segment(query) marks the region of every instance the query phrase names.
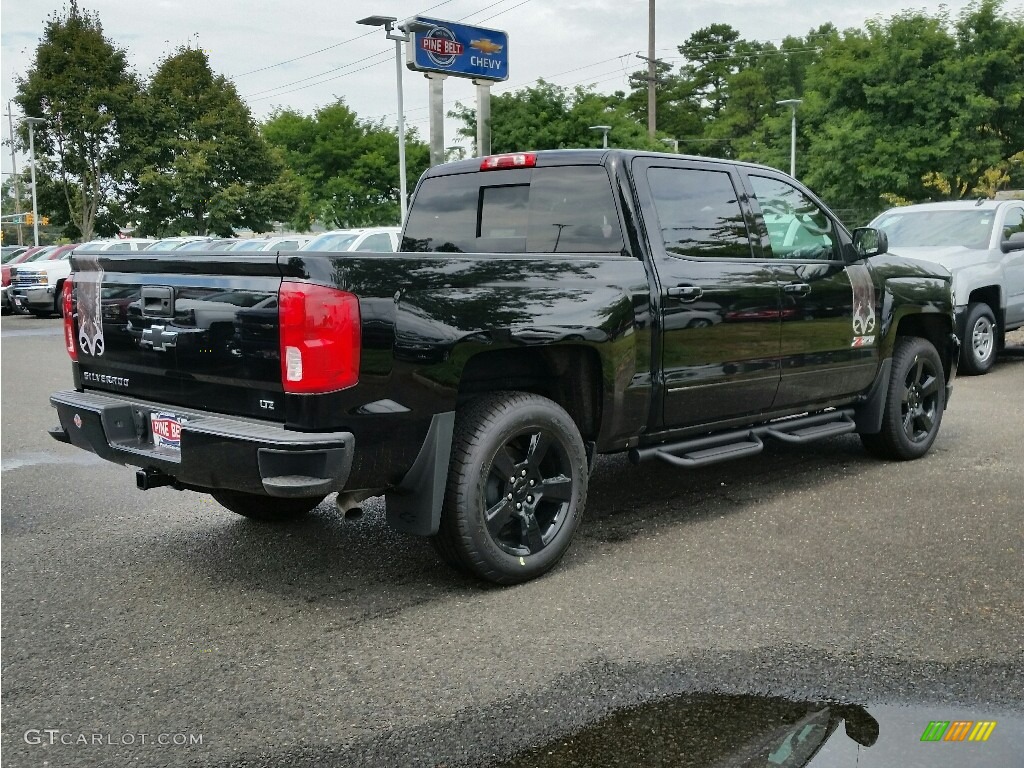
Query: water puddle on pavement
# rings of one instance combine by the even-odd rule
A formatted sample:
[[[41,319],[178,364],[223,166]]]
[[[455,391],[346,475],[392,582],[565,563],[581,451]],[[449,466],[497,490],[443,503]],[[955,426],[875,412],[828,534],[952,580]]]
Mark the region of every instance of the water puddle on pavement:
[[[24,452],[0,458],[0,470],[4,471],[51,464],[85,466],[93,466],[106,463],[101,459],[90,453],[79,452],[71,455],[59,455],[47,452]]]
[[[679,697],[616,712],[567,738],[536,748],[500,764],[503,768],[625,768],[661,766],[717,766],[849,768],[968,768],[972,766],[1020,766],[1024,757],[1024,716],[948,706],[858,705],[823,702],[796,702],[778,698],[743,695],[698,694]]]

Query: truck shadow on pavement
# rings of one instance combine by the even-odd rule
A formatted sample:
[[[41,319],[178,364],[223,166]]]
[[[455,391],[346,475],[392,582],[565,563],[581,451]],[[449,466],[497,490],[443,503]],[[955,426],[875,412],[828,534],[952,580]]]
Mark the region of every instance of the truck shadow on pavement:
[[[180,573],[194,570],[220,583],[240,583],[249,588],[303,599],[308,602],[357,603],[366,615],[385,615],[452,593],[471,594],[494,588],[441,563],[428,541],[399,533],[385,524],[383,498],[366,500],[363,517],[347,521],[329,498],[304,520],[282,525],[261,524],[235,517],[208,497],[202,497],[203,525],[177,528],[150,543],[160,560]],[[696,524],[713,517],[743,512],[751,507],[812,488],[827,493],[828,485],[849,476],[865,474],[886,464],[866,456],[856,437],[844,436],[809,447],[775,446],[755,458],[714,466],[691,474],[654,461],[635,468],[623,456],[601,457],[592,476],[585,517],[571,551],[556,570],[572,571],[596,557],[613,556],[616,546],[655,528]]]

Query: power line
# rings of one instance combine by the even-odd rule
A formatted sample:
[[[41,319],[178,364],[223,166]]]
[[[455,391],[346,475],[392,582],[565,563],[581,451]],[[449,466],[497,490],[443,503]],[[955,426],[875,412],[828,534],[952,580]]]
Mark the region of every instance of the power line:
[[[372,35],[377,34],[377,30],[371,30],[357,36],[293,58],[245,72],[234,76],[235,78],[242,77],[261,72],[301,60],[322,53]],[[417,13],[416,15],[422,15],[428,12],[453,1],[451,0],[444,0],[431,7]]]
[[[257,101],[284,95],[347,76],[386,62],[387,58],[382,58],[370,65],[307,85],[296,88],[292,87],[342,70],[376,57],[385,57],[391,54],[391,50],[382,50],[375,53],[329,70],[243,97],[248,101]],[[508,0],[496,0],[478,10],[459,19],[461,21],[479,13],[484,12]],[[522,2],[498,12],[487,18],[493,18],[522,5],[532,0],[522,0]],[[357,39],[375,33],[371,31],[353,39]],[[440,3],[426,10],[430,10],[444,4]]]
[[[371,59],[376,58],[380,60],[368,66],[374,66],[387,60],[379,57],[392,55],[390,51],[379,51],[377,52],[327,71],[291,82],[284,85],[271,88],[245,96],[244,98],[249,101],[256,101],[277,96],[281,96],[340,78],[370,67],[364,67],[301,87],[295,88],[290,87],[346,69]],[[281,89],[291,89],[285,91]],[[283,91],[279,93],[274,91]]]

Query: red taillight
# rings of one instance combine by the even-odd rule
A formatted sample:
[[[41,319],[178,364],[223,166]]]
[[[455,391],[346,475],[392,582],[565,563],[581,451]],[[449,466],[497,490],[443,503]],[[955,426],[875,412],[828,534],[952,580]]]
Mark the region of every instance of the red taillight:
[[[482,159],[480,167],[480,171],[517,168],[531,168],[536,166],[537,158],[536,153],[515,153],[501,155],[489,156]]]
[[[77,361],[77,350],[75,338],[74,325],[73,278],[69,277],[63,284],[62,291],[62,308],[64,333],[66,349],[70,357],[73,361]]]
[[[280,346],[282,383],[285,393],[325,393],[353,386],[358,382],[361,336],[358,298],[350,293],[314,284],[283,281],[279,293]]]

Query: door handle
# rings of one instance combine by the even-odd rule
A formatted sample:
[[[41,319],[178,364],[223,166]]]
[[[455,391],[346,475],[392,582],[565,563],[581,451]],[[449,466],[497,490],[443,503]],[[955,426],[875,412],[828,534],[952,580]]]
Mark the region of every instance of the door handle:
[[[784,286],[784,292],[791,294],[795,294],[803,296],[809,294],[811,291],[811,285],[804,283],[791,283]]]
[[[703,293],[703,289],[699,286],[685,285],[679,285],[679,286],[668,288],[666,293],[669,297],[676,298],[684,302],[691,302],[701,297]]]

